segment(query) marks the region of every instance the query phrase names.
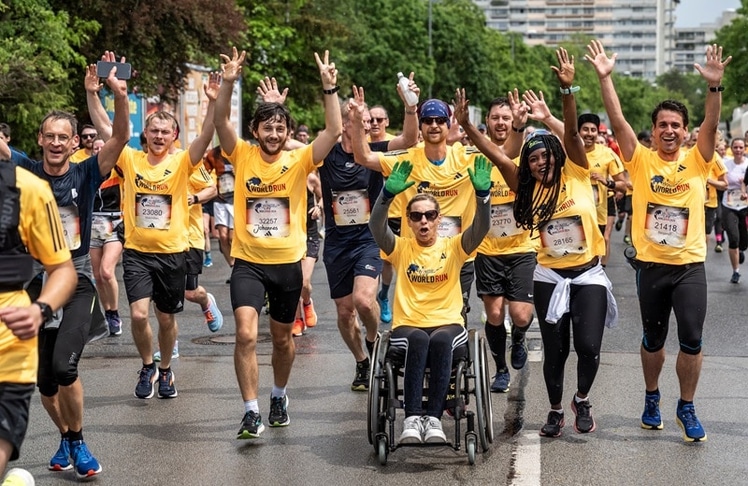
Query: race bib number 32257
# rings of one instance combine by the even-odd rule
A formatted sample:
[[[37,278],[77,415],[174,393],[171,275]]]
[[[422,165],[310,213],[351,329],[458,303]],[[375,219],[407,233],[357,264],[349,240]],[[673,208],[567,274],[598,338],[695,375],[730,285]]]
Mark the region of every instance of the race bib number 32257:
[[[278,238],[290,236],[290,210],[289,199],[286,197],[278,198],[246,198],[246,229],[251,236],[259,238]]]

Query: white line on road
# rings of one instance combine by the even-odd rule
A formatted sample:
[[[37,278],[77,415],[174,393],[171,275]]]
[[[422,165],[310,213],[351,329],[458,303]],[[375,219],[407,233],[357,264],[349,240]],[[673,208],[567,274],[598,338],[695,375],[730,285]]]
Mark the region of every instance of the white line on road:
[[[510,472],[507,483],[510,486],[539,486],[541,483],[540,439],[538,431],[526,431],[519,436],[512,454],[512,460],[510,466]]]

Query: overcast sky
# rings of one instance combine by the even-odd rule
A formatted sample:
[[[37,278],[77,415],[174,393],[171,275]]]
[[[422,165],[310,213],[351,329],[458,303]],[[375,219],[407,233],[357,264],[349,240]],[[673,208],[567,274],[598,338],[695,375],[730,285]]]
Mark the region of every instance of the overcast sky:
[[[724,10],[731,9],[736,9],[740,7],[740,0],[681,0],[680,4],[676,6],[675,12],[676,18],[675,27],[697,27],[703,23],[710,23],[716,21],[721,15]]]

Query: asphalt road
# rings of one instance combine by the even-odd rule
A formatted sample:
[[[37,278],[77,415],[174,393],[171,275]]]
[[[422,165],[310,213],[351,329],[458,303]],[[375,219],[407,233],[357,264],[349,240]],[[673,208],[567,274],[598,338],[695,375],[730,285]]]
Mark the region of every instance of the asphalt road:
[[[86,393],[84,428],[85,440],[104,468],[96,483],[113,485],[364,484],[514,484],[595,485],[748,484],[748,412],[748,359],[746,281],[737,285],[729,283],[731,271],[727,254],[708,253],[709,305],[704,336],[705,359],[696,401],[697,411],[710,439],[704,444],[684,444],[674,418],[678,389],[674,366],[677,343],[674,327],[668,340],[668,355],[661,383],[664,431],[644,431],[639,426],[644,391],[638,353],[641,331],[632,270],[623,262],[621,233],[613,233],[614,243],[608,269],[620,309],[620,327],[606,331],[600,371],[590,395],[598,428],[592,435],[574,433],[569,412],[562,438],[540,440],[537,433],[549,409],[542,377],[539,335],[531,331],[531,363],[521,372],[513,372],[510,394],[492,394],[496,439],[488,453],[479,454],[475,466],[469,466],[465,452],[444,448],[410,448],[393,451],[386,466],[380,466],[366,435],[366,394],[349,391],[355,362],[339,337],[323,264],[319,261],[313,279],[319,325],[296,340],[297,355],[289,386],[291,426],[284,428],[268,428],[256,442],[234,440],[244,410],[232,368],[234,321],[231,314],[226,265],[214,246],[214,266],[205,270],[201,283],[214,294],[226,318],[222,331],[210,334],[196,305],[188,303],[178,318],[180,358],[173,363],[179,396],[172,400],[140,400],[132,396],[140,363],[129,333],[129,316],[122,286],[120,307],[125,323],[123,336],[104,339],[88,346],[80,367]],[[30,469],[39,485],[63,485],[77,482],[72,472],[52,473],[45,468],[60,438],[41,406],[38,393],[33,398],[30,424],[21,459],[11,466]],[[266,418],[271,384],[270,350],[266,315],[262,317],[259,347],[261,411]],[[565,401],[570,400],[574,389],[576,360],[573,355],[567,364]],[[479,327],[480,303],[473,297],[470,327]],[[449,438],[453,426],[444,425]]]

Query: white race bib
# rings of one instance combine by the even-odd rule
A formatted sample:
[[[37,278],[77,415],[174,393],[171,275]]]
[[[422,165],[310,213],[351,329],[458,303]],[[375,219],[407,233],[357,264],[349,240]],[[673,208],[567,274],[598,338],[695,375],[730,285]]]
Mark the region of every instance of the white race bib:
[[[461,233],[461,217],[457,216],[446,216],[442,215],[441,221],[437,230],[437,234],[441,237],[446,237],[455,236]]]
[[[645,237],[655,244],[681,248],[685,247],[689,216],[689,209],[647,203],[647,213],[645,221]]]
[[[99,240],[105,240],[109,239],[112,235],[113,230],[113,226],[111,220],[108,216],[100,215],[93,215],[92,219],[92,223],[91,238]]]
[[[79,214],[77,206],[67,206],[63,207],[59,207],[59,213],[66,241],[70,250],[77,250],[81,245],[80,223]]]
[[[739,189],[732,189],[724,192],[723,197],[723,205],[728,208],[734,210],[741,210],[748,207],[748,201],[741,199],[742,191]]]
[[[359,189],[361,190],[343,191],[332,191],[333,211],[335,223],[338,226],[358,225],[368,223],[370,216],[370,203],[367,189]]]
[[[287,198],[246,198],[246,230],[251,236],[259,238],[277,238],[290,236],[290,208],[289,199]]]
[[[577,216],[553,219],[544,225],[540,230],[541,243],[547,254],[552,257],[559,258],[569,254],[582,254],[586,252],[587,248],[583,225],[581,217]]]
[[[220,195],[228,195],[233,194],[235,185],[235,178],[233,172],[224,172],[218,179],[218,190]]]
[[[136,194],[136,205],[135,209],[136,221],[136,226],[142,228],[168,230],[170,226],[172,199],[172,195],[144,194]]]
[[[492,237],[510,237],[520,234],[525,230],[517,227],[513,212],[513,204],[499,204],[491,206],[491,226],[488,235]]]

